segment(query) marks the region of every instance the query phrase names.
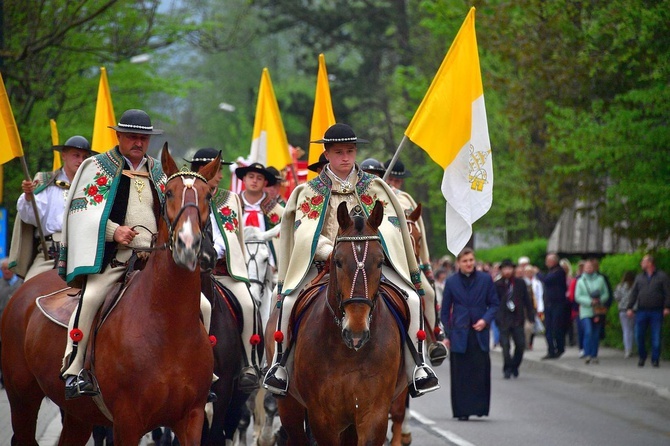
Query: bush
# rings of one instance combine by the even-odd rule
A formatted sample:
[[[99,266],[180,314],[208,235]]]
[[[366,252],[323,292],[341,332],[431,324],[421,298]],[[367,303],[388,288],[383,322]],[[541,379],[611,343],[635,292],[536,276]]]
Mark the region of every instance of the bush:
[[[538,266],[543,269],[545,261],[547,244],[547,239],[537,239],[529,241],[523,242],[516,244],[503,246],[487,249],[478,250],[475,252],[477,260],[492,263],[499,262],[506,258],[510,259],[516,264],[520,256],[525,256],[529,257],[531,264]]]

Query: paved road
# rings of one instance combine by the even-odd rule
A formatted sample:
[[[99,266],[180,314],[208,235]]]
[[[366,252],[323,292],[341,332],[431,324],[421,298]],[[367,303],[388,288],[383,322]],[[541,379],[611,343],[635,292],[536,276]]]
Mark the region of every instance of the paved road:
[[[599,365],[587,365],[579,359],[576,348],[569,349],[561,359],[549,361],[540,361],[546,350],[541,339],[536,341],[536,350],[528,352],[521,368],[521,376],[515,380],[502,380],[500,350],[492,351],[492,404],[490,417],[463,422],[451,418],[448,365],[436,369],[441,381],[442,389],[412,401],[412,419],[410,423],[414,445],[424,446],[441,445],[477,446],[494,444],[498,446],[528,444],[547,446],[562,445],[653,445],[670,444],[670,362],[662,362],[660,368],[638,367],[636,358],[624,359],[622,352],[611,349],[601,349]],[[45,400],[38,423],[38,439],[41,446],[55,445],[60,427],[57,407]],[[8,446],[11,435],[9,408],[5,392],[0,390],[0,446]]]

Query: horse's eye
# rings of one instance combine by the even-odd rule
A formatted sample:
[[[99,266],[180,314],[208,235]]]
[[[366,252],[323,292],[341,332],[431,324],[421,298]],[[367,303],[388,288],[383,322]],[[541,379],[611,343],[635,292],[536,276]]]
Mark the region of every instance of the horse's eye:
[[[212,197],[212,193],[208,193],[206,196],[206,200],[209,201],[211,201]]]
[[[168,199],[173,197],[173,192],[169,190],[167,191],[166,191],[165,195]]]
[[[337,268],[342,268],[342,266],[343,266],[341,261],[340,260],[336,260],[335,263]]]

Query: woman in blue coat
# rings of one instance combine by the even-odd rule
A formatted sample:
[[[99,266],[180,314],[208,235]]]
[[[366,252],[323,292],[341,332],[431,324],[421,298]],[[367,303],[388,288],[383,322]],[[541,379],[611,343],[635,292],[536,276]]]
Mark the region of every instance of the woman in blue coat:
[[[488,416],[490,407],[491,367],[489,352],[489,327],[499,308],[499,299],[492,279],[489,274],[475,270],[475,257],[472,249],[465,247],[457,257],[458,273],[453,275],[446,281],[442,299],[441,317],[445,324],[446,346],[451,349],[450,362],[451,386],[451,397],[453,417],[462,420],[468,420],[471,415]]]

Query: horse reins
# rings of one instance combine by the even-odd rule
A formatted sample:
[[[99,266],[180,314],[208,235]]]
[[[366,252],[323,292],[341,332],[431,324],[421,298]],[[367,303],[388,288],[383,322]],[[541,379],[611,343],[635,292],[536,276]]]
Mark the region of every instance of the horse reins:
[[[256,272],[259,277],[260,268],[256,256],[258,253],[259,245],[263,244],[267,244],[267,242],[263,240],[251,240],[243,242],[247,245],[256,245],[256,250],[252,253],[248,248],[247,251],[249,255],[249,260],[247,263],[247,270],[249,270],[249,265],[252,261],[256,269]],[[249,282],[259,285],[261,287],[261,291],[260,295],[263,296],[265,292],[266,282],[256,279],[249,278]]]

